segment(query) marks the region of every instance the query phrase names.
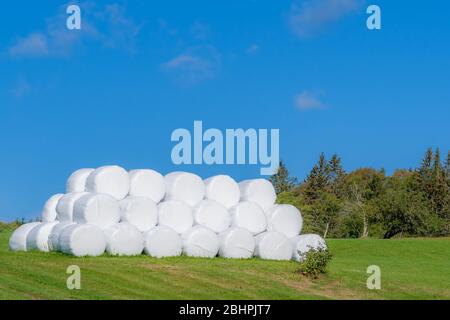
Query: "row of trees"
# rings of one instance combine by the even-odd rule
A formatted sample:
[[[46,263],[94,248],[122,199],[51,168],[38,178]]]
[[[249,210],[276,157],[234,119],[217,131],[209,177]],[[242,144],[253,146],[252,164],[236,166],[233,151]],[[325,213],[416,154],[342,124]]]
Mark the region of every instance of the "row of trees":
[[[434,153],[430,148],[426,153],[421,165],[416,169],[398,169],[389,177],[384,171],[371,168],[363,168],[348,172],[344,170],[339,155],[334,155],[328,160],[323,153],[304,181],[300,184],[295,177],[290,176],[285,164],[281,161],[278,172],[270,178],[278,194],[279,203],[291,203],[301,210],[304,220],[304,232],[312,232],[321,234],[325,237],[352,238],[377,237],[388,238],[396,236],[443,236],[450,235],[450,151],[443,162],[438,148]]]

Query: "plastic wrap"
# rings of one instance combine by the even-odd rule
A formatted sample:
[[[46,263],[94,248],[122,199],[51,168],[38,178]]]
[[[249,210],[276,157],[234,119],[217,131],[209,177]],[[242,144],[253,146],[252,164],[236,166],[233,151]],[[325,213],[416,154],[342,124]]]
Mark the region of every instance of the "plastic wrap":
[[[312,249],[316,250],[321,249],[327,249],[326,243],[324,239],[318,235],[314,234],[304,234],[291,238],[291,242],[293,246],[292,259],[299,261],[303,260],[303,255]]]
[[[9,240],[9,246],[10,250],[15,251],[27,251],[27,237],[30,232],[34,227],[38,226],[42,223],[40,222],[33,222],[25,224],[22,225],[13,232]]]
[[[243,201],[238,204],[230,209],[231,223],[232,226],[244,228],[250,232],[254,235],[258,234],[262,232],[266,231],[267,225],[267,220],[266,215],[261,207],[256,203],[247,201]]]
[[[183,233],[192,227],[194,222],[193,215],[193,210],[190,206],[185,203],[181,201],[176,200],[162,201],[158,206],[158,222],[160,226],[165,226],[171,228],[179,234]]]
[[[237,258],[241,259],[250,258],[253,256],[255,245],[255,241],[252,235],[247,229],[234,227],[222,232],[219,236],[219,256],[227,258]]]
[[[41,213],[41,218],[42,222],[52,222],[56,220],[57,220],[57,214],[56,207],[59,201],[64,195],[65,194],[56,194],[52,196],[51,196],[46,202]]]
[[[238,185],[236,181],[227,175],[217,175],[204,180],[205,185],[206,189],[206,199],[213,200],[218,202],[228,209],[234,206],[239,203],[240,197],[240,190]]]
[[[153,170],[147,169],[140,169],[138,170],[133,170],[129,172],[130,186],[129,192],[129,196],[148,197],[156,203],[158,203],[163,199],[165,195],[165,181],[163,176],[159,173]]]
[[[197,225],[182,234],[183,247],[183,251],[187,256],[196,257],[205,257],[212,258],[216,256],[218,252],[219,248],[219,240],[217,235],[211,230],[207,228]]]
[[[60,222],[55,225],[52,229],[49,236],[48,241],[48,245],[49,251],[60,251],[59,246],[59,237],[62,230],[69,226],[73,225],[75,223],[66,221],[67,222]]]
[[[94,193],[99,193],[111,195],[113,197],[118,200],[122,200],[128,195],[129,189],[129,177],[128,172],[124,169],[118,166],[104,166],[94,170],[88,177],[86,181],[86,191]]]
[[[68,179],[66,185],[66,191],[67,193],[80,192],[86,192],[86,181],[88,177],[94,170],[95,169],[89,168],[84,168],[76,171],[72,173],[70,177]]]
[[[132,197],[130,196],[120,201],[120,213],[122,222],[127,222],[135,226],[141,232],[145,232],[151,229],[156,226],[158,219],[158,210],[157,206],[154,201],[149,198],[143,197]]]
[[[99,194],[89,193],[79,198],[74,204],[73,221],[79,224],[90,224],[95,225],[103,229],[114,226],[116,224],[120,221],[120,211],[119,202],[111,196],[107,194]]]
[[[73,220],[73,211],[75,202],[81,197],[87,194],[89,194],[85,192],[79,192],[75,193],[70,193],[66,194],[60,198],[58,202],[56,207],[57,215],[57,220],[61,222],[63,222],[67,221],[72,222]]]
[[[144,248],[144,239],[140,231],[134,226],[126,222],[122,222],[115,225],[115,226],[105,229],[104,231],[106,238],[107,245],[106,246],[106,252],[112,255],[127,256],[140,255]]]
[[[241,201],[249,201],[254,202],[260,205],[263,209],[265,211],[275,204],[276,199],[276,195],[275,190],[271,183],[265,179],[252,179],[250,180],[245,180],[239,183],[239,185],[241,196]]]
[[[202,200],[194,209],[193,213],[194,219],[194,223],[208,228],[217,233],[223,232],[229,227],[231,222],[231,218],[229,213],[227,209],[219,203],[213,200]]]
[[[173,172],[165,175],[166,189],[166,193],[165,200],[180,200],[185,202],[192,207],[198,204],[204,198],[205,194],[205,185],[202,179],[198,176],[194,174],[185,172]]]
[[[98,256],[104,254],[106,247],[106,238],[102,230],[98,226],[87,224],[75,224],[63,229],[59,238],[59,247],[62,252],[68,254],[80,257],[83,256]]]
[[[262,259],[277,260],[290,260],[292,256],[292,245],[289,239],[284,235],[280,233],[276,232],[265,232],[255,237],[255,250],[254,255]]]
[[[302,216],[299,210],[295,207],[291,205],[287,204],[282,204],[278,205],[275,205],[270,209],[266,212],[268,222],[267,231],[276,231],[284,234],[289,238],[295,237],[300,234],[303,225],[303,221]]]
[[[28,233],[27,238],[27,250],[37,250],[45,252],[49,252],[49,247],[48,243],[50,234],[55,226],[59,222],[46,222],[48,223],[43,223],[36,226]]]
[[[182,251],[182,241],[180,235],[170,228],[163,226],[158,226],[153,229],[145,233],[144,234],[144,241],[145,245],[144,250],[147,255],[158,258],[177,256],[181,255]]]

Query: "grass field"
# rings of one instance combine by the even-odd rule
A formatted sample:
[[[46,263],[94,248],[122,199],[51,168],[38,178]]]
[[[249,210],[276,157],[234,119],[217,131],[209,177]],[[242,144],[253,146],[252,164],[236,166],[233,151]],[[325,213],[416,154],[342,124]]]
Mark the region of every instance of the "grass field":
[[[184,257],[156,259],[145,256],[123,258],[107,256],[92,258],[76,258],[56,253],[41,253],[37,252],[17,253],[10,252],[7,245],[11,230],[0,231],[0,299],[450,299],[450,239],[357,240],[329,240],[328,244],[334,257],[327,275],[315,280],[306,279],[296,272],[298,265],[294,262],[282,262],[258,260],[199,259]],[[370,265],[378,265],[381,269],[382,290],[367,290],[366,285],[366,268]],[[81,290],[68,290],[66,286],[66,267],[76,264],[81,268]]]

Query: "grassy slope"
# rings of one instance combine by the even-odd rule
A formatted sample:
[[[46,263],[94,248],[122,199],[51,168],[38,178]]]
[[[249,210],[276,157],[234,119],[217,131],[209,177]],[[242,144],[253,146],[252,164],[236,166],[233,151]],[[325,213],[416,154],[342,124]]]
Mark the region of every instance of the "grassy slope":
[[[450,299],[450,239],[363,240],[330,240],[329,245],[334,257],[327,276],[313,281],[304,278],[295,273],[297,266],[295,262],[264,261],[256,259],[247,260],[201,259],[182,257],[159,260],[145,256],[126,258],[105,256],[93,258],[75,258],[56,253],[13,253],[8,251],[7,242],[11,231],[0,231],[0,299],[318,299],[323,298],[404,299],[433,298]],[[365,286],[367,265],[378,264],[382,271],[382,290],[376,291],[367,290]],[[73,264],[80,266],[82,274],[82,289],[71,291],[66,288],[66,267]]]

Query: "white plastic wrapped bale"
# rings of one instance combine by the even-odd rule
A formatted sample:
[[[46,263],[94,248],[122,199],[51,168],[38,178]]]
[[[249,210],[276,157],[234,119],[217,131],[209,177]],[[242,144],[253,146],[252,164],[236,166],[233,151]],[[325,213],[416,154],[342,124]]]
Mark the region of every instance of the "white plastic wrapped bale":
[[[205,257],[212,258],[216,256],[218,252],[219,248],[219,240],[217,235],[211,230],[205,227],[197,225],[182,234],[183,247],[183,251],[187,256],[194,257]]]
[[[144,248],[144,239],[140,231],[134,226],[128,223],[123,222],[104,230],[105,235],[107,243],[106,250],[110,255],[129,256],[140,255]]]
[[[75,224],[63,229],[59,238],[59,247],[61,252],[79,257],[84,256],[98,256],[104,254],[106,247],[106,238],[102,230],[98,226],[87,224]]]
[[[163,226],[158,226],[147,232],[144,235],[144,250],[147,255],[158,258],[177,256],[181,255],[182,251],[182,241],[180,235],[176,232],[170,228]]]
[[[230,209],[231,223],[232,226],[244,228],[250,232],[254,235],[258,234],[262,232],[266,231],[267,225],[267,220],[266,215],[261,207],[256,203],[247,201],[243,201],[238,204]]]
[[[223,232],[229,227],[231,222],[231,218],[229,213],[227,209],[219,203],[213,200],[202,200],[194,209],[194,222],[199,225],[206,227],[217,233]]]
[[[234,258],[243,259],[250,258],[253,256],[255,245],[255,241],[251,233],[247,230],[243,228],[238,228],[234,227],[225,231],[219,235],[219,256],[227,258]]]
[[[305,254],[312,249],[316,250],[323,249],[323,250],[327,249],[326,243],[324,239],[318,235],[314,234],[303,234],[305,235],[300,235],[290,239],[293,246],[292,259],[298,261],[302,260],[304,254]]]
[[[214,200],[218,202],[228,209],[239,203],[240,197],[240,190],[238,185],[236,181],[227,175],[217,175],[204,180],[205,185],[206,189],[206,199]]]
[[[275,204],[276,198],[276,193],[274,188],[272,184],[268,180],[264,179],[252,179],[250,180],[245,180],[239,183],[239,185],[241,196],[241,201],[248,201],[255,202],[261,206],[265,211]]]
[[[41,222],[33,222],[25,224],[22,225],[14,231],[9,240],[9,246],[10,250],[15,251],[27,251],[27,237],[31,230],[35,227],[41,224]]]
[[[94,193],[99,193],[111,195],[113,197],[118,200],[122,200],[128,195],[129,189],[129,175],[127,171],[121,167],[117,166],[104,166],[99,168],[98,168],[91,172],[86,181],[86,191]]]
[[[165,175],[166,189],[166,193],[165,200],[180,200],[185,202],[192,207],[198,204],[204,197],[206,192],[204,183],[202,179],[198,176],[194,174],[185,172],[173,172]]]
[[[111,196],[107,194],[100,194],[88,193],[77,200],[74,205],[73,216],[74,223],[83,224],[90,224],[98,226],[103,229],[111,227],[118,223],[120,220],[120,209],[119,202]]]
[[[73,220],[73,211],[75,202],[80,198],[89,193],[83,192],[76,192],[74,193],[70,193],[66,194],[60,198],[56,207],[57,215],[57,220],[61,222],[63,222],[67,221],[72,222]]]
[[[84,168],[76,171],[71,174],[67,181],[66,186],[66,193],[81,192],[85,192],[86,190],[86,181],[88,177],[94,170],[93,168]]]
[[[133,225],[141,232],[145,232],[151,229],[156,226],[158,219],[158,210],[157,206],[154,201],[149,198],[143,197],[128,197],[120,201],[120,214],[122,222],[127,222]]]
[[[58,222],[49,222],[47,223],[43,223],[36,226],[28,233],[27,238],[27,250],[37,250],[45,252],[49,252],[49,247],[48,243],[50,234],[54,226],[58,224]]]
[[[65,222],[60,222],[55,225],[52,229],[49,236],[48,243],[49,251],[60,251],[59,246],[59,236],[63,229],[74,224],[75,223],[67,221]]]
[[[56,220],[57,220],[57,213],[56,208],[59,201],[64,195],[65,194],[56,194],[52,196],[46,201],[46,202],[41,213],[41,218],[42,222],[52,222]]]
[[[138,169],[136,170],[131,170],[129,173],[130,187],[129,192],[129,196],[147,197],[151,199],[156,203],[158,203],[164,198],[165,194],[165,181],[163,176],[159,173],[153,170],[147,169]]]
[[[192,227],[194,222],[193,215],[193,210],[190,206],[185,203],[181,201],[176,200],[162,201],[158,206],[158,222],[160,226],[164,226],[168,227],[172,229],[179,234],[181,234],[188,230]]]
[[[277,260],[290,260],[292,256],[292,245],[289,239],[284,235],[280,233],[276,232],[265,232],[255,237],[255,250],[254,255],[262,259]]]
[[[270,209],[266,212],[268,222],[267,231],[276,231],[284,234],[289,238],[295,237],[300,234],[303,225],[303,221],[302,216],[299,210],[295,207],[291,205],[287,204],[282,204],[278,205],[275,205]]]

